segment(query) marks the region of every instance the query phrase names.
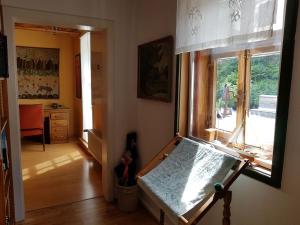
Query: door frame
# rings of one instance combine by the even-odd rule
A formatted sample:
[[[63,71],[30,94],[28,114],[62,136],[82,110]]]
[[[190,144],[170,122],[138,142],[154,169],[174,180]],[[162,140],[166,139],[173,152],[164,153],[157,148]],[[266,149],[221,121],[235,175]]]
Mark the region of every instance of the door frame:
[[[18,94],[18,83],[17,76],[16,53],[15,30],[15,22],[45,25],[62,26],[81,29],[88,28],[96,31],[106,29],[107,31],[107,74],[106,87],[107,92],[104,98],[106,103],[104,117],[105,124],[103,134],[102,159],[102,182],[104,197],[107,201],[113,201],[113,167],[114,145],[113,137],[114,131],[113,121],[114,115],[114,104],[113,82],[115,74],[114,71],[114,22],[110,20],[63,14],[28,9],[24,9],[6,6],[3,6],[4,20],[4,30],[7,37],[8,55],[9,70],[8,87],[9,117],[11,144],[12,167],[14,190],[14,198],[16,221],[24,220],[25,216],[24,197],[24,193],[22,176],[21,157],[21,141],[19,119]]]

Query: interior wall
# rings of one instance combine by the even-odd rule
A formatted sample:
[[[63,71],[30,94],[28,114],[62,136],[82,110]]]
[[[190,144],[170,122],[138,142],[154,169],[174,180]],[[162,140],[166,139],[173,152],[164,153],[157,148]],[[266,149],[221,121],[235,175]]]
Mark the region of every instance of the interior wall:
[[[300,144],[298,129],[300,125],[300,91],[299,87],[300,83],[300,64],[296,62],[300,56],[300,16],[298,16],[298,20],[292,86],[290,104],[287,136],[285,152],[285,158],[282,183],[282,189],[276,189],[246,176],[240,176],[232,187],[233,192],[232,211],[232,225],[264,225],[268,224],[277,225],[295,225],[299,224],[299,208],[300,194],[299,190],[300,180],[300,169],[299,165],[300,153],[298,147]],[[138,100],[138,128],[140,135],[140,152],[143,164],[150,160],[173,135],[174,111],[173,103],[169,105],[162,103],[143,100]],[[175,0],[161,1],[157,0],[153,1],[139,0],[137,4],[137,44],[155,39],[170,33],[174,34],[176,19],[175,20],[176,4]],[[218,224],[222,224],[222,201],[215,206],[209,212],[199,224],[205,225]],[[151,208],[152,212],[158,215],[158,208]],[[154,205],[147,202],[149,207]]]
[[[70,127],[69,134],[71,138],[74,134],[74,107],[73,100],[75,93],[74,59],[73,54],[73,41],[71,36],[67,34],[57,33],[55,34],[50,32],[36,31],[20,29],[16,29],[16,45],[19,46],[35,47],[48,48],[60,48],[59,59],[59,99],[19,99],[19,104],[36,104],[51,105],[52,103],[56,103],[61,104],[71,109],[70,114]]]
[[[160,149],[170,141],[173,136],[174,130],[175,89],[175,73],[176,75],[175,57],[173,57],[172,89],[172,101],[168,103],[157,101],[142,99],[137,99],[137,109],[138,141],[140,153],[141,165],[145,165]],[[173,36],[175,42],[176,22],[176,1],[170,0],[161,1],[157,0],[149,1],[145,0],[137,1],[136,12],[136,28],[137,26],[135,53],[136,51],[135,60],[135,71],[134,75],[137,79],[137,49],[138,45],[145,43],[171,35]],[[135,81],[135,92],[136,90],[136,85],[137,81]]]
[[[107,80],[107,71],[106,67],[107,63],[107,35],[106,30],[102,32],[91,32],[91,49],[92,53],[91,57],[92,65],[92,94],[93,116],[93,129],[95,129],[101,134],[103,134],[104,128],[104,123],[103,119],[104,111],[103,112],[105,101],[104,103],[105,95],[106,91],[105,80]]]

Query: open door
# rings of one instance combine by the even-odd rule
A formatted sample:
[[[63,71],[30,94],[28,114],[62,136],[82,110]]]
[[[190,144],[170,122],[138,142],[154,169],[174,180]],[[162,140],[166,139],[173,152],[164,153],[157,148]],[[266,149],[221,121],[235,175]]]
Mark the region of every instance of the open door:
[[[88,142],[88,136],[86,131],[93,128],[92,104],[91,71],[91,34],[92,33],[88,32],[81,36],[80,40],[81,62],[81,74],[82,74],[81,78],[82,84],[82,112],[83,130],[83,134],[82,136],[84,141]]]

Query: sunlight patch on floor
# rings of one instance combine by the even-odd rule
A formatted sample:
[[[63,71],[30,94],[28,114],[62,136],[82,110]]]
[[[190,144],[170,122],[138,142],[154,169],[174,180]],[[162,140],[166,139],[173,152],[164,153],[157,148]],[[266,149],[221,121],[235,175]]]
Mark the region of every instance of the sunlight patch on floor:
[[[47,162],[40,163],[34,166],[36,169],[36,170],[40,170],[51,166],[52,164],[52,162],[50,161],[45,161]]]
[[[23,180],[24,181],[34,177],[34,176],[43,174],[47,172],[51,171],[57,168],[68,164],[83,158],[81,154],[78,152],[74,152],[72,153],[63,155],[47,161],[40,163],[37,164],[32,167],[28,168],[25,168],[22,170]]]
[[[39,175],[47,172],[56,168],[53,166],[48,166],[48,167],[38,170],[37,169],[36,175]]]

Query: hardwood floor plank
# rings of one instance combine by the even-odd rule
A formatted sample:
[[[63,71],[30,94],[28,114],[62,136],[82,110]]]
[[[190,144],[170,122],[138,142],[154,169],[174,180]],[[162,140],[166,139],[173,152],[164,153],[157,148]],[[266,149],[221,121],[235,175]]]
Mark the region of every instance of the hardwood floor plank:
[[[154,225],[158,224],[154,219],[143,207],[139,207],[137,211],[132,213],[126,213],[119,211],[115,204],[108,203],[102,197],[101,167],[89,156],[84,153],[76,143],[59,144],[46,146],[46,152],[43,152],[39,144],[25,143],[22,148],[22,157],[23,175],[25,195],[26,213],[26,220],[17,225],[142,225]]]
[[[31,142],[22,142],[22,164],[26,210],[29,211],[53,206],[80,201],[86,199],[98,197],[103,195],[101,177],[101,166],[90,156],[83,152],[77,143],[73,142],[62,144],[56,144],[46,145],[46,151],[43,152],[40,144]]]
[[[115,205],[111,203],[107,203],[103,198],[95,198],[74,203],[70,204],[42,209],[29,212],[26,213],[26,220],[18,225],[156,225],[158,224],[155,220],[143,207],[139,207],[137,211],[132,213],[125,213],[120,211]]]

